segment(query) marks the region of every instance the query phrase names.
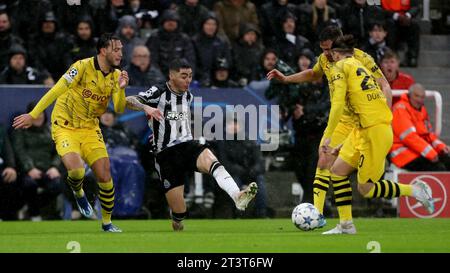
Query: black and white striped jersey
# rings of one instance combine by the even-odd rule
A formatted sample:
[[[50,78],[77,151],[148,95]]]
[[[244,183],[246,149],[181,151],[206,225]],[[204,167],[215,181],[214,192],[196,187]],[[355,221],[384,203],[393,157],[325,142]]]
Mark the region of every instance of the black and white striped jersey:
[[[143,92],[141,92],[136,96],[140,101],[142,103],[158,109],[163,113],[164,121],[160,122],[154,119],[149,121],[149,125],[153,132],[153,144],[156,151],[158,153],[168,147],[194,139],[191,132],[191,113],[190,109],[193,98],[193,95],[188,91],[181,94],[178,94],[170,90],[167,82],[166,84],[155,85]]]

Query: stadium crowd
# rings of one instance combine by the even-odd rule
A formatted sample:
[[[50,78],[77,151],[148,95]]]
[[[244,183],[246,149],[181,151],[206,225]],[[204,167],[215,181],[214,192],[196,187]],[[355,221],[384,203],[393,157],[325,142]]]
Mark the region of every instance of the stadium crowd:
[[[165,81],[169,62],[175,58],[186,58],[193,66],[195,83],[200,87],[211,88],[243,87],[248,85],[265,90],[267,98],[277,100],[282,110],[282,123],[292,121],[295,132],[295,145],[292,151],[297,177],[306,191],[305,196],[312,196],[312,181],[315,167],[307,164],[318,161],[316,153],[319,139],[326,124],[329,106],[328,87],[323,81],[286,86],[267,81],[266,73],[274,68],[287,73],[295,73],[312,67],[321,51],[317,35],[329,24],[339,25],[345,34],[351,34],[358,39],[359,47],[371,55],[381,67],[392,88],[408,89],[414,82],[413,78],[399,71],[400,65],[416,67],[419,50],[419,1],[411,0],[409,6],[397,6],[398,1],[384,1],[382,6],[368,5],[366,0],[150,0],[91,0],[69,1],[44,0],[38,1],[10,0],[0,2],[0,84],[41,84],[52,86],[65,72],[72,63],[96,54],[96,41],[101,33],[112,32],[120,37],[123,45],[123,56],[121,68],[129,72],[130,85],[147,87]],[[45,156],[30,146],[25,147],[34,159],[23,158],[24,138],[39,142],[40,137],[29,137],[25,134],[39,134],[46,145],[49,140],[50,134],[38,124],[28,133],[19,132],[9,135],[7,125],[0,128],[0,163],[2,174],[0,181],[0,219],[14,219],[18,217],[13,211],[18,211],[26,203],[28,207],[28,219],[39,219],[38,199],[43,195],[37,190],[43,188],[47,196],[56,197],[55,191],[62,191],[59,178],[64,176],[60,163],[49,153],[54,150],[41,143],[28,143],[48,152]],[[123,128],[112,123],[106,124],[102,121],[104,134],[120,139],[126,133]],[[267,204],[260,200],[262,205],[256,216],[264,218]],[[20,196],[13,202],[4,203],[5,196]],[[398,53],[407,44],[404,60],[400,60]],[[133,141],[122,145],[144,150]],[[46,164],[40,165],[32,162],[44,159]],[[120,141],[110,140],[110,146]]]

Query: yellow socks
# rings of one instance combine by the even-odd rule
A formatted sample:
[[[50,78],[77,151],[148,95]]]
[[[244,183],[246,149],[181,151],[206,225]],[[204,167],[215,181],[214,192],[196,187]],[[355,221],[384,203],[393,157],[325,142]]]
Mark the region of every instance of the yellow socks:
[[[113,184],[112,179],[107,182],[102,183],[98,183],[99,188],[99,192],[98,197],[100,201],[101,205],[102,220],[103,224],[107,224],[111,223],[111,216],[114,206],[114,188]]]
[[[323,214],[323,210],[326,196],[329,186],[329,178],[330,174],[329,170],[317,168],[315,178],[313,184],[313,192],[314,206],[318,209],[321,214]]]
[[[348,221],[352,221],[352,190],[349,178],[348,176],[339,176],[332,174],[330,180],[333,186],[334,193],[335,199],[335,203],[339,214],[340,222]]]
[[[76,197],[80,198],[84,196],[84,192],[82,187],[84,178],[85,172],[84,168],[81,168],[77,169],[69,170],[68,173],[67,182],[72,190],[75,192]]]

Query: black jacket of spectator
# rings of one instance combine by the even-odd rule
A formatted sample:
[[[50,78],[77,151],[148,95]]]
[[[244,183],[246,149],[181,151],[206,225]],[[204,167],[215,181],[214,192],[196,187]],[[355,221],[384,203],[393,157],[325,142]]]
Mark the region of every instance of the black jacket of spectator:
[[[263,43],[267,46],[272,43],[272,38],[275,36],[279,37],[282,36],[281,22],[284,16],[289,12],[293,14],[297,14],[297,8],[294,4],[288,3],[284,5],[280,5],[278,0],[272,0],[266,3],[261,6],[260,15],[260,24],[262,35]]]
[[[11,28],[9,28],[4,30],[0,30],[0,68],[6,67],[8,63],[9,59],[9,55],[8,55],[10,48],[14,45],[15,45],[19,44],[23,46],[24,42],[20,37],[13,34]],[[9,21],[11,21],[10,17],[8,15]],[[4,16],[8,16],[5,14],[1,15]]]
[[[113,1],[108,0],[106,7],[101,9],[97,10],[95,17],[96,34],[95,36],[99,37],[103,33],[108,32],[113,33],[117,28],[119,23],[119,19],[123,16],[132,14],[132,12],[126,5],[120,6],[114,6],[110,3]]]
[[[330,6],[327,6],[326,9],[322,9],[314,8],[313,5],[305,3],[299,6],[299,9],[297,25],[297,32],[308,39],[313,45],[317,42],[319,33],[329,24],[336,18],[336,13],[335,9]],[[315,13],[317,16],[317,22],[314,21],[315,17]]]
[[[240,29],[240,34],[238,39],[233,45],[233,62],[235,70],[235,74],[234,78],[238,81],[241,86],[245,86],[245,85],[253,80],[257,80],[257,68],[260,62],[260,57],[263,51],[263,47],[260,40],[260,33],[256,27],[252,24],[243,24]],[[257,38],[256,42],[250,45],[243,40],[245,33],[253,31],[257,34]]]
[[[7,167],[16,168],[16,165],[14,153],[8,133],[6,129],[3,125],[0,125],[0,171],[2,171]]]
[[[211,85],[211,76],[214,64],[215,64],[216,60],[225,58],[228,64],[231,64],[231,50],[227,42],[217,35],[218,29],[215,34],[211,37],[204,33],[202,26],[201,31],[193,37],[193,44],[196,55],[197,64],[196,75],[196,79],[200,82],[201,86],[207,87]],[[216,17],[211,14],[202,20],[201,27],[208,19],[212,19],[216,21],[218,28],[219,26],[219,22]]]
[[[65,72],[72,63],[70,52],[73,44],[72,39],[63,33],[58,31],[58,26],[56,19],[53,15],[46,14],[44,18],[40,21],[39,25],[41,28],[45,21],[53,21],[56,25],[55,31],[52,33],[44,33],[41,31],[31,40],[28,47],[29,49],[29,56],[31,59],[31,64],[39,69],[44,68],[49,71],[53,79],[59,79]]]
[[[76,34],[76,26],[79,19],[88,16],[93,18],[95,14],[94,15],[93,9],[90,5],[88,0],[80,0],[80,5],[70,5],[65,1],[53,1],[55,14],[56,14],[60,23],[60,29],[67,33]],[[91,31],[94,31],[93,27]]]
[[[199,3],[195,6],[189,6],[182,2],[178,8],[178,13],[180,17],[180,25],[181,31],[192,37],[194,35],[200,32],[202,28],[202,24],[204,19],[208,14],[209,12],[207,8]]]
[[[368,38],[369,34],[370,25],[375,21],[382,22],[386,22],[386,13],[378,6],[370,6],[366,4],[360,6],[352,0],[349,4],[345,5],[339,13],[341,18],[342,26],[343,33],[348,34],[352,34],[359,42],[359,44],[363,44],[366,38]]]
[[[381,43],[376,43],[370,40],[370,39],[368,40],[367,40],[365,44],[362,45],[361,50],[362,50],[373,57],[377,64],[379,64],[386,50],[389,50],[389,46],[388,48],[385,41]]]
[[[85,40],[83,39],[78,36],[76,30],[73,40],[73,46],[70,52],[71,56],[72,62],[94,56],[97,54],[96,48],[97,42],[98,39],[93,36],[94,32],[93,23],[91,19],[87,17],[84,17],[78,21],[78,23],[83,22],[87,23],[90,25],[91,29],[91,36],[89,39]]]
[[[52,11],[53,7],[51,1],[47,0],[29,0],[25,1],[18,1],[17,16],[15,19],[14,29],[18,34],[21,38],[28,42],[31,38],[37,35],[40,31],[40,26],[41,18],[48,12]]]
[[[45,79],[51,76],[44,68],[39,70],[29,66],[27,66],[27,55],[26,51],[22,46],[18,45],[13,45],[9,51],[9,57],[7,66],[0,73],[0,84],[43,84]],[[24,65],[22,69],[18,71],[13,68],[10,63],[11,58],[16,55],[22,55],[25,60]]]
[[[192,67],[196,67],[196,58],[194,49],[191,40],[188,35],[179,31],[180,27],[180,20],[178,15],[173,10],[168,10],[161,16],[161,26],[148,40],[146,44],[151,53],[152,65],[156,65],[160,68],[164,75],[168,75],[169,64],[173,59],[180,58],[186,58]],[[178,22],[178,28],[173,32],[167,32],[163,27],[165,20],[173,20]]]

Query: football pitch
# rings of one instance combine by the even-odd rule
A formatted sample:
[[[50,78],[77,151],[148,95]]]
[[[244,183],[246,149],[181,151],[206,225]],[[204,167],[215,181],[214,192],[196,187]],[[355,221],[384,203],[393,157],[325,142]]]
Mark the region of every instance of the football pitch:
[[[374,251],[400,253],[428,253],[443,252],[450,253],[450,219],[380,219],[356,218],[355,222],[358,233],[354,235],[324,235],[320,233],[335,226],[337,219],[328,219],[328,225],[323,229],[306,232],[298,230],[289,219],[269,219],[203,220],[189,219],[185,221],[185,231],[176,233],[171,230],[170,220],[123,220],[114,222],[125,232],[112,234],[100,231],[100,222],[93,221],[0,222],[0,253],[66,253],[78,250],[83,253],[184,253],[321,253],[367,253]]]

